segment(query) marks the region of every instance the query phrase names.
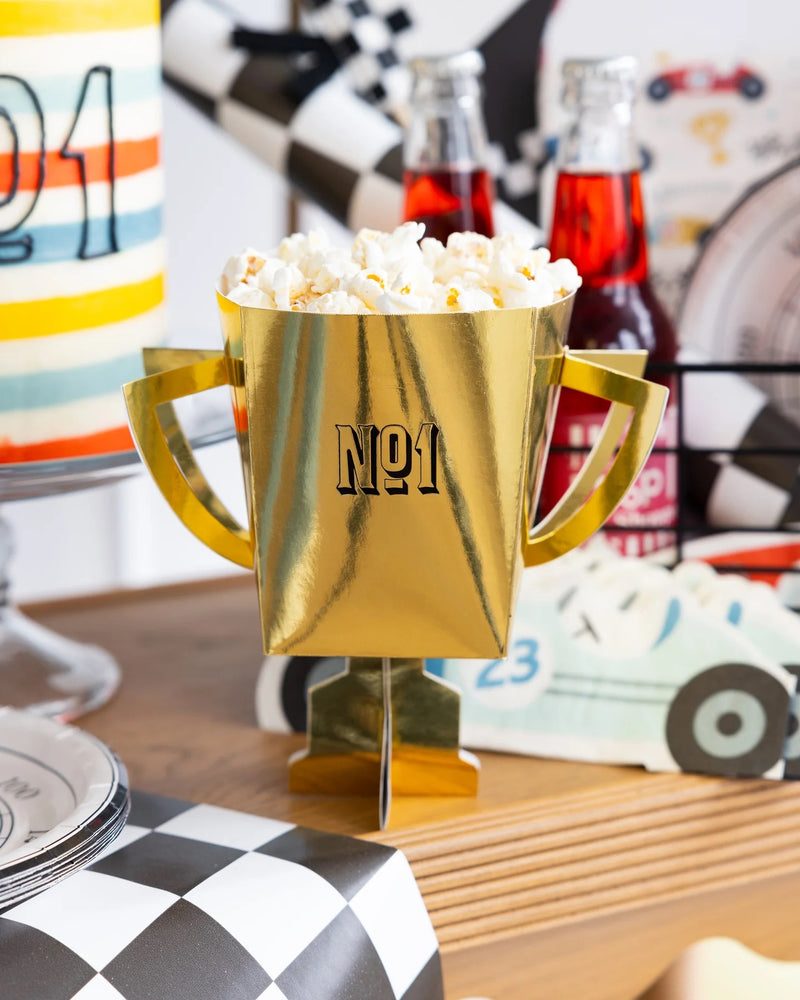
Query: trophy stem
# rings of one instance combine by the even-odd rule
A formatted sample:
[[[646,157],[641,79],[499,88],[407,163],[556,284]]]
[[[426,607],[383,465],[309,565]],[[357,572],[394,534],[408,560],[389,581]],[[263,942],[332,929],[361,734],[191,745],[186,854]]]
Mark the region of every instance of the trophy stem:
[[[13,549],[11,526],[0,516],[0,703],[66,722],[102,706],[114,695],[120,683],[120,670],[113,657],[98,647],[82,644],[58,635],[31,620],[11,604],[8,568]]]
[[[391,658],[381,658],[382,703],[383,715],[381,737],[381,758],[379,800],[379,825],[382,830],[387,827],[391,810],[392,784],[393,717],[392,704]]]
[[[308,747],[291,758],[289,784],[291,792],[322,794],[379,795],[380,828],[388,825],[392,796],[467,796],[476,794],[479,768],[476,758],[459,749],[460,694],[454,687],[426,673],[422,658],[368,658],[356,657],[347,659],[347,672],[313,687],[308,694]]]

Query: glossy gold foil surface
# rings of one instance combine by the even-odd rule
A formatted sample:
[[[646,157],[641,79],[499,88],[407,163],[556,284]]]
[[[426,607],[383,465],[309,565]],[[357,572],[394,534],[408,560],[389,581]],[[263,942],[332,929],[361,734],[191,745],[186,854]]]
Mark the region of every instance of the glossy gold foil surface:
[[[611,359],[618,372],[565,352],[562,346],[571,310],[571,297],[547,308],[427,315],[323,315],[241,307],[218,294],[226,356],[203,353],[195,363],[156,373],[125,387],[131,422],[142,456],[167,499],[187,526],[219,553],[257,570],[265,652],[379,658],[494,657],[505,653],[521,567],[554,558],[588,538],[620,502],[653,445],[666,391],[623,372],[643,367],[643,353]],[[219,384],[231,385],[250,514],[249,527],[238,527],[206,486],[165,402]],[[545,454],[552,389],[562,384],[590,391],[612,403],[605,431],[576,486],[543,525],[528,529]]]
[[[640,379],[645,352],[569,352],[562,347],[573,303],[570,298],[545,309],[423,315],[318,315],[242,307],[218,295],[226,351],[146,351],[146,377],[124,387],[131,425],[142,458],[175,513],[194,534],[218,553],[257,572],[264,650],[268,653],[347,656],[348,671],[309,692],[309,745],[290,762],[290,786],[293,791],[353,793],[379,791],[379,825],[387,825],[392,795],[475,794],[478,762],[458,746],[459,694],[423,671],[423,657],[500,657],[506,652],[521,567],[546,562],[579,545],[604,523],[633,483],[654,442],[667,391]],[[205,480],[171,405],[172,400],[220,385],[230,385],[249,512],[249,525],[238,525]],[[531,528],[556,394],[563,385],[608,401],[610,411],[598,441],[564,498],[544,521]]]
[[[249,436],[250,490],[265,649],[271,652],[395,657],[503,655],[522,559],[519,543],[528,452],[534,346],[540,313],[524,310],[472,314],[348,316],[289,313],[242,307],[242,337]],[[565,324],[569,309],[560,309]]]

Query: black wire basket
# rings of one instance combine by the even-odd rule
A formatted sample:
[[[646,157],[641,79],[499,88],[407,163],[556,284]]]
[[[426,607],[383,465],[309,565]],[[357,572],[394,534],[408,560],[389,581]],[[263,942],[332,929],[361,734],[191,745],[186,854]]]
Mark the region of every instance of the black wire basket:
[[[699,551],[694,542],[715,536],[746,533],[752,544],[732,547],[742,558],[731,559],[729,554],[709,558],[719,571],[741,573],[773,583],[783,574],[800,574],[800,364],[794,363],[695,363],[649,364],[646,377],[669,384],[677,400],[677,442],[675,448],[655,447],[652,452],[677,455],[677,519],[667,534],[672,542],[661,556],[672,565]],[[725,408],[736,408],[740,401],[731,394],[732,376],[743,381],[742,393],[748,396],[748,406],[752,409],[753,391],[763,394],[763,403],[745,429],[732,440],[729,431],[715,438],[713,426],[700,433],[692,426],[693,392],[713,393],[711,404],[721,416],[720,425],[728,427],[737,421],[725,420]],[[613,533],[654,532],[651,526],[613,524]],[[551,445],[550,453],[584,454],[589,448]],[[711,500],[722,492],[726,515],[720,519]],[[798,550],[792,559],[792,545],[781,546],[780,539],[798,543]],[[769,509],[765,509],[758,497],[769,495]],[[770,545],[760,544],[768,535]]]

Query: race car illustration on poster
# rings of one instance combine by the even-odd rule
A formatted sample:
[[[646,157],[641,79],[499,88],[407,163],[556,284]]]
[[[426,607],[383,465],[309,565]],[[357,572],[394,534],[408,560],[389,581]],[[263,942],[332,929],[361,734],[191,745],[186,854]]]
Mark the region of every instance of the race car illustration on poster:
[[[748,66],[740,65],[728,72],[721,71],[709,63],[696,63],[670,69],[652,79],[647,85],[647,93],[650,98],[657,101],[664,100],[671,95],[678,93],[696,94],[701,93],[737,92],[747,99],[754,100],[764,94],[765,86],[764,78]]]

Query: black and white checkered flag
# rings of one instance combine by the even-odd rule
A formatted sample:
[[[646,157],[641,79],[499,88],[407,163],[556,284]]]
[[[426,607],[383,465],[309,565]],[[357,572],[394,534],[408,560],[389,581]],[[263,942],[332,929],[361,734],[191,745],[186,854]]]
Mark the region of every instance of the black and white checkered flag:
[[[688,497],[712,526],[730,528],[781,528],[800,523],[800,428],[775,406],[765,392],[743,377],[719,364],[707,363],[698,353],[684,349],[680,359],[691,368],[683,374],[681,402],[686,452],[686,486]]]
[[[225,10],[204,0],[167,0],[162,4],[164,76],[173,87],[311,199],[354,230],[364,225],[390,231],[402,218],[402,123],[407,106],[408,88],[404,62],[415,55],[479,46],[486,57],[486,106],[494,171],[502,199],[494,210],[498,230],[517,231],[538,242],[542,233],[535,227],[537,159],[540,149],[535,130],[534,94],[537,44],[551,0],[500,0],[488,11],[485,5],[444,2],[436,5],[380,0],[308,0],[304,22],[313,34],[277,36],[243,30]]]
[[[6,910],[0,918],[0,995],[11,1000],[63,1000],[98,998],[121,1000],[343,1000],[443,1000],[442,971],[436,938],[407,860],[394,848],[226,809],[133,792],[130,821],[103,857],[87,868],[37,896]]]

